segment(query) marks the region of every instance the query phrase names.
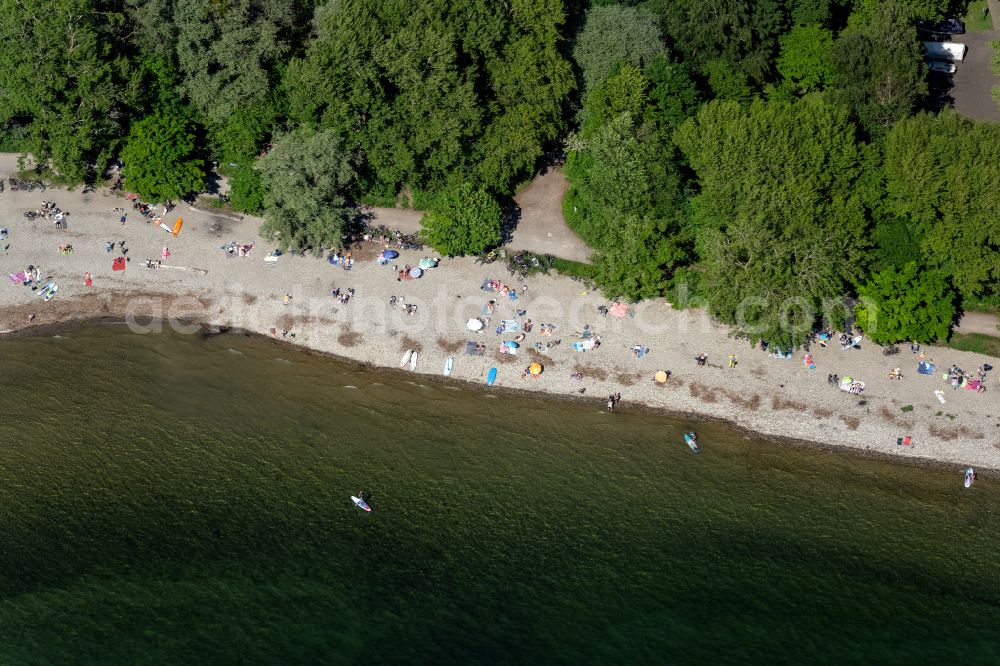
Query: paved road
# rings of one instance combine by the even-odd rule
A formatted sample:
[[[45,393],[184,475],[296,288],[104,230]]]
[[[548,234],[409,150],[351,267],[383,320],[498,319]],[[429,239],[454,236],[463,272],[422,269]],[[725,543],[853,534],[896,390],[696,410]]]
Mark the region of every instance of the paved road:
[[[510,249],[527,250],[554,255],[566,259],[584,262],[589,260],[592,251],[566,223],[562,213],[562,200],[568,188],[568,181],[560,170],[550,169],[546,173],[538,175],[526,188],[514,197],[522,213],[509,245]]]
[[[372,224],[379,225],[383,225],[390,229],[394,229],[406,234],[418,233],[421,229],[420,221],[423,216],[423,212],[410,209],[396,208],[373,207],[369,209],[373,217]]]
[[[550,169],[544,174],[539,175],[514,198],[520,209],[520,218],[507,247],[516,250],[526,250],[554,255],[566,259],[586,262],[589,258],[592,250],[567,225],[562,214],[562,200],[569,184],[561,171]],[[408,209],[375,207],[370,209],[373,216],[373,222],[407,233],[414,233],[420,230],[421,212]]]
[[[975,333],[1000,337],[1000,318],[993,314],[974,312],[969,312],[964,314],[959,324],[955,329],[955,332],[964,334]]]
[[[1000,39],[1000,29],[990,31],[974,32],[963,35],[956,35],[954,41],[960,41],[968,45],[968,52],[964,61],[958,64],[957,70],[953,77],[951,94],[954,99],[954,109],[969,118],[988,121],[1000,122],[1000,107],[991,97],[992,86],[1000,85],[1000,79],[993,74],[990,63],[993,52],[989,45],[990,40]],[[995,28],[1000,12],[1000,6],[995,13],[991,10]]]

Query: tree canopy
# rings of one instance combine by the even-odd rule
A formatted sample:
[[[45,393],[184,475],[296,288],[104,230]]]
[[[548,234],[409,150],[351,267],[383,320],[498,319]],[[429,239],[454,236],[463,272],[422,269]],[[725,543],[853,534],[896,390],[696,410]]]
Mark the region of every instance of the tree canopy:
[[[6,0],[0,4],[0,87],[0,125],[24,127],[28,141],[22,146],[42,162],[50,160],[61,175],[69,180],[84,180],[92,163],[104,166],[113,158],[127,132],[129,108],[136,100],[134,77],[123,54],[115,51],[109,46],[122,38],[123,17],[116,3],[85,0]]]
[[[857,323],[871,340],[880,344],[889,344],[907,340],[919,342],[935,342],[947,338],[955,315],[954,296],[944,275],[939,272],[921,270],[915,262],[910,262],[900,270],[890,267],[874,275],[872,279],[858,288],[860,303],[856,309]]]
[[[160,112],[133,123],[121,155],[124,166],[122,171],[128,187],[148,201],[161,201],[181,198],[189,193],[202,191],[205,182],[204,161],[197,157],[194,132],[185,118]]]
[[[290,133],[278,136],[271,151],[259,160],[256,167],[262,179],[266,212],[261,231],[263,237],[277,239],[283,248],[295,248],[342,247],[345,230],[355,213],[348,205],[347,194],[354,184],[355,171],[339,137],[330,130],[319,131],[309,128],[301,128]]]
[[[650,64],[655,57],[666,52],[655,15],[640,8],[619,5],[593,6],[587,13],[584,27],[577,39],[573,52],[573,56],[580,68],[585,87],[588,91],[607,77],[618,64],[625,63],[641,68]]]
[[[468,0],[457,5],[447,0],[394,1],[373,5],[363,0],[342,0],[321,6],[316,15],[317,35],[304,58],[290,61],[285,79],[291,118],[298,123],[314,123],[339,135],[358,158],[359,174],[366,189],[394,195],[401,183],[440,190],[453,174],[463,179],[471,174],[487,189],[504,192],[529,173],[548,142],[555,140],[563,128],[563,106],[574,85],[572,72],[560,49],[563,8],[560,0],[511,0],[508,12],[489,0]]]
[[[923,114],[902,121],[893,127],[886,140],[884,167],[886,179],[886,210],[911,228],[928,266],[943,271],[963,297],[997,295],[1000,281],[1000,173],[990,166],[1000,161],[1000,127],[987,123],[973,123],[949,111],[938,116]]]
[[[752,339],[787,344],[797,342],[796,331],[808,330],[828,300],[836,300],[863,272],[865,257],[866,206],[856,187],[862,172],[862,152],[846,110],[821,103],[754,102],[747,110],[732,102],[716,101],[707,104],[676,132],[676,142],[698,177],[700,190],[691,203],[701,257],[704,265],[703,291],[713,314]]]
[[[925,80],[921,45],[917,38],[912,11],[898,0],[879,2],[867,21],[861,21],[838,37],[831,55],[833,63],[834,83],[829,92],[830,100],[848,107],[868,132],[875,136],[882,136],[895,122],[912,114],[927,94],[927,84]]]
[[[778,70],[786,80],[799,90],[805,92],[827,86],[833,80],[833,70],[831,56],[833,45],[833,36],[831,31],[818,25],[795,27],[781,39],[781,54],[777,63]]]
[[[432,209],[425,214],[421,222],[423,227],[422,234],[425,240],[438,251],[446,255],[477,254],[497,245],[500,240],[502,213],[497,201],[483,190],[465,182],[455,186],[450,187],[437,197]]]

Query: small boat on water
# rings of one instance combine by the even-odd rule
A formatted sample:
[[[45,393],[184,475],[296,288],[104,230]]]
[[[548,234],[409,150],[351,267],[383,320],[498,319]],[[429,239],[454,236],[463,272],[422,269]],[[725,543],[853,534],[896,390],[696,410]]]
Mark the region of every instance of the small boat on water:
[[[689,446],[692,451],[696,454],[700,453],[701,450],[697,443],[697,435],[694,431],[685,433],[684,438],[685,443]]]
[[[974,469],[970,467],[966,469],[964,479],[964,484],[965,488],[970,488],[973,484],[975,480],[975,473]]]
[[[356,496],[351,496],[353,503],[359,508],[365,511],[370,513],[372,510],[370,506],[366,503],[364,499]]]

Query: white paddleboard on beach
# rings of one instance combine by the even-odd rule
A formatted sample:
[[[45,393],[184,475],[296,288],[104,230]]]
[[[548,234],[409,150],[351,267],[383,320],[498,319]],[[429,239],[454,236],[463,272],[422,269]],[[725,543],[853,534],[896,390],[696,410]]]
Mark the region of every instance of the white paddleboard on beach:
[[[941,404],[945,404],[946,402],[942,391],[938,390],[935,390],[934,393],[937,398]]]
[[[401,368],[406,366],[410,362],[412,357],[414,353],[412,349],[408,349],[404,354],[401,360],[400,365]]]
[[[443,370],[443,376],[449,376],[452,370],[454,361],[453,357],[448,357],[445,362]]]
[[[414,351],[411,356],[410,361],[410,370],[415,371],[417,363],[418,357],[418,352]]]

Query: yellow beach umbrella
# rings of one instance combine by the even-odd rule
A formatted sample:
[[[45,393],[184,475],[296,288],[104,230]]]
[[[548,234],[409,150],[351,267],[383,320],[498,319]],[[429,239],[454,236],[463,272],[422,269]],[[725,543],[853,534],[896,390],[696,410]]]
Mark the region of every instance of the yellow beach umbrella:
[[[665,383],[667,380],[667,373],[661,369],[660,371],[656,372],[655,377],[655,381],[658,383]]]
[[[543,370],[543,366],[538,363],[532,363],[529,367],[529,373],[533,375],[540,375]]]

